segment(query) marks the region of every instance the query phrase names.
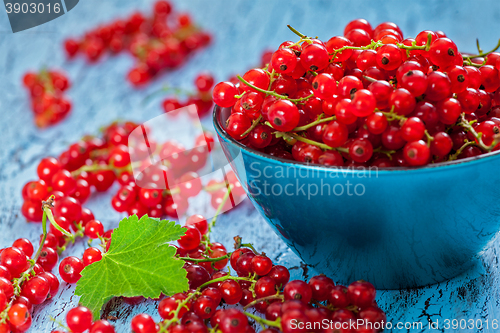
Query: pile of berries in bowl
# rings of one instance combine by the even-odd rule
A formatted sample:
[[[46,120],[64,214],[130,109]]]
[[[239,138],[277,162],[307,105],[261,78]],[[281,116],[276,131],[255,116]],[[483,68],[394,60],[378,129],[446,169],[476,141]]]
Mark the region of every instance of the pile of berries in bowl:
[[[332,166],[374,166],[382,168],[393,167],[420,166],[480,155],[493,151],[500,140],[496,135],[500,132],[500,53],[492,52],[481,52],[477,55],[466,55],[459,52],[455,43],[440,31],[422,31],[414,38],[404,38],[401,30],[396,24],[388,22],[379,24],[374,30],[366,20],[360,19],[351,22],[345,27],[344,36],[334,36],[325,42],[304,35],[290,27],[299,37],[298,42],[284,41],[264,68],[251,69],[235,82],[221,82],[214,88],[213,99],[218,106],[232,108],[232,115],[226,120],[225,129],[229,135],[246,146],[277,157],[304,162]]]
[[[298,36],[298,41],[285,41],[269,56],[266,66],[252,69],[230,81],[218,83],[213,89],[214,111],[213,120],[222,148],[254,206],[288,246],[309,266],[342,282],[365,279],[382,289],[394,289],[421,286],[443,281],[470,269],[500,229],[497,205],[500,194],[493,184],[500,183],[498,144],[500,140],[500,53],[495,53],[500,44],[488,52],[479,50],[477,55],[461,54],[454,42],[439,31],[423,31],[414,38],[404,38],[401,29],[394,23],[381,23],[374,30],[366,20],[359,19],[348,23],[342,36],[334,36],[325,42],[306,36],[290,27]]]

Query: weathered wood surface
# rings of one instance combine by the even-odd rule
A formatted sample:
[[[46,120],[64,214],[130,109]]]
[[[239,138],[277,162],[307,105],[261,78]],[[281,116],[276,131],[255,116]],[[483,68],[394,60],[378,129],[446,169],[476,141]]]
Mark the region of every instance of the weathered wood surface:
[[[199,71],[209,69],[219,80],[240,72],[257,63],[263,48],[279,45],[280,41],[296,38],[286,28],[286,24],[291,24],[304,33],[326,39],[331,35],[341,33],[345,24],[351,19],[364,17],[375,23],[390,20],[397,22],[409,36],[425,29],[443,30],[465,51],[475,51],[475,37],[480,37],[484,49],[488,49],[496,43],[500,29],[500,3],[493,1],[465,2],[460,3],[448,1],[437,3],[427,0],[416,3],[393,1],[353,1],[345,2],[323,1],[205,1],[199,0],[175,1],[175,8],[192,12],[195,20],[214,33],[214,42],[209,48],[190,59],[187,66],[166,75],[144,90],[133,90],[125,80],[125,74],[133,61],[126,55],[105,59],[90,67],[81,59],[71,62],[65,60],[61,46],[62,40],[68,36],[80,35],[85,31],[114,17],[123,16],[137,8],[149,10],[151,1],[97,0],[82,1],[69,13],[49,23],[25,32],[12,34],[5,13],[0,14],[0,225],[0,247],[8,246],[15,238],[26,237],[36,243],[40,230],[40,224],[27,224],[20,213],[21,199],[20,191],[25,181],[35,178],[37,162],[46,155],[58,155],[63,148],[86,133],[95,133],[98,128],[118,118],[145,121],[162,113],[157,99],[145,107],[141,103],[145,96],[158,89],[165,83],[191,89],[193,79]],[[378,301],[391,322],[423,322],[424,329],[394,329],[393,332],[497,332],[491,325],[494,320],[500,320],[498,251],[500,246],[497,240],[482,254],[479,268],[447,282],[425,288],[396,291],[379,291]],[[29,69],[36,69],[43,66],[64,68],[69,74],[74,85],[69,92],[75,106],[68,120],[42,132],[34,126],[26,94],[21,85],[22,74]],[[246,199],[244,204],[221,217],[213,237],[229,247],[235,234],[241,235],[279,262],[291,268],[294,278],[307,278],[313,275],[278,238]],[[47,332],[57,327],[48,316],[64,321],[65,312],[78,303],[73,286],[62,283],[60,291],[52,301],[36,308],[31,332]],[[134,314],[145,311],[158,318],[155,301],[147,301],[134,307],[118,302],[107,307],[108,314],[119,318],[115,323],[118,332],[129,332],[129,323]],[[107,227],[116,227],[121,215],[113,211],[109,203],[111,193],[92,196],[87,205]],[[442,324],[445,319],[482,320],[484,327],[489,320],[489,329],[428,329],[428,320]],[[65,255],[81,255],[84,249],[84,242],[77,242]],[[210,119],[205,119],[205,124],[210,127]]]

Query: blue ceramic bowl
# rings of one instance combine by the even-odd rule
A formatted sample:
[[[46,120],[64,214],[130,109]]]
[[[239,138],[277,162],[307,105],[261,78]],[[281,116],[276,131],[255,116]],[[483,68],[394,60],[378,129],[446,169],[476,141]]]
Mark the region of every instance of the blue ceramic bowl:
[[[479,253],[485,249],[500,228],[500,151],[476,157],[418,168],[365,169],[329,168],[277,158],[246,147],[230,137],[222,127],[231,110],[216,107],[213,114],[214,125],[225,154],[246,190],[250,200],[275,231],[302,260],[316,270],[334,277],[342,284],[362,279],[372,282],[378,289],[397,289],[421,286],[440,282],[460,274],[472,266]]]

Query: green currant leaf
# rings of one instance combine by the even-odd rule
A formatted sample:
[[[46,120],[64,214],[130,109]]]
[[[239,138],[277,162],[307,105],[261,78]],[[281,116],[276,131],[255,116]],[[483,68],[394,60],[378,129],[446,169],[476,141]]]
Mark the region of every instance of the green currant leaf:
[[[80,304],[89,308],[93,313],[94,317],[98,318],[103,305],[113,297],[122,296],[128,297],[141,296],[148,298],[158,298],[161,294],[170,295],[188,290],[187,272],[183,269],[184,261],[174,258],[177,249],[167,243],[178,239],[185,233],[185,229],[171,221],[161,220],[144,215],[140,220],[134,215],[123,219],[113,233],[110,247],[108,252],[103,254],[102,259],[84,268],[76,287],[75,294],[81,296]]]

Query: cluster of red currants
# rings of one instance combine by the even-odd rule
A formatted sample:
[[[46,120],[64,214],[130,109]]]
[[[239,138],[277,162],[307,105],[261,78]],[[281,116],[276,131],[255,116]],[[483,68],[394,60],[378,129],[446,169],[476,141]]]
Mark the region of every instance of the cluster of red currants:
[[[106,320],[98,320],[94,322],[93,319],[92,312],[87,308],[82,306],[78,306],[69,310],[66,316],[66,324],[67,332],[60,330],[52,331],[52,333],[65,333],[69,332],[74,333],[81,333],[85,332],[92,333],[115,333],[114,327]]]
[[[34,113],[36,125],[42,128],[56,124],[67,116],[71,109],[71,102],[62,94],[70,87],[70,83],[64,72],[53,70],[41,70],[39,73],[29,72],[24,75],[23,80],[23,84],[29,91],[31,99],[31,108]]]
[[[235,139],[252,148],[281,158],[331,166],[362,166],[393,167],[418,166],[480,155],[498,148],[500,128],[500,53],[493,52],[500,48],[500,43],[490,52],[479,51],[478,55],[462,55],[453,41],[440,31],[423,31],[414,38],[403,39],[403,33],[396,24],[389,22],[381,23],[374,30],[367,20],[357,19],[347,25],[342,36],[334,36],[326,42],[305,36],[290,27],[301,39],[297,42],[287,41],[281,44],[263,68],[251,69],[236,82],[221,82],[213,89],[213,101],[221,107],[233,109],[225,125],[226,132]]]
[[[329,278],[323,275],[316,276],[310,279],[309,283],[299,280],[289,281],[290,273],[284,266],[276,265],[264,254],[258,254],[253,249],[241,247],[229,255],[221,243],[206,243],[198,236],[207,230],[207,222],[201,217],[192,217],[194,222],[188,223],[188,231],[179,241],[178,255],[186,261],[185,267],[189,281],[190,290],[161,300],[157,309],[163,321],[157,324],[148,314],[138,314],[131,322],[132,331],[136,333],[151,333],[162,331],[174,333],[208,333],[212,327],[223,333],[248,333],[256,331],[249,322],[249,318],[266,327],[262,332],[269,333],[332,332],[361,333],[371,333],[380,332],[386,320],[385,314],[377,305],[375,301],[376,291],[372,284],[362,281],[355,282],[347,287],[337,285]],[[232,308],[217,308],[223,304],[239,304],[244,307],[243,311]],[[229,261],[237,276],[232,276],[222,270]],[[247,308],[253,308],[264,317],[246,312]],[[198,229],[197,233],[189,232]]]
[[[71,58],[82,52],[90,62],[96,61],[108,51],[114,54],[127,51],[137,59],[137,63],[128,74],[128,80],[134,85],[141,85],[149,82],[156,74],[165,69],[178,67],[183,64],[189,54],[209,44],[211,39],[210,35],[195,25],[187,13],[179,14],[174,14],[170,2],[164,0],[160,0],[154,3],[153,14],[149,17],[139,12],[134,13],[126,19],[119,19],[88,32],[80,40],[72,39],[67,39],[64,44],[67,55]]]
[[[175,115],[174,111],[185,106],[194,104],[197,108],[198,115],[201,117],[207,114],[212,110],[213,104],[211,91],[214,85],[214,80],[213,76],[209,73],[199,73],[195,80],[196,92],[195,94],[190,94],[188,99],[184,102],[179,101],[178,97],[168,97],[162,102],[162,106],[165,112],[170,114]]]
[[[32,317],[33,305],[41,304],[47,300],[52,298],[57,292],[60,284],[58,278],[48,270],[45,270],[42,264],[33,262],[34,247],[28,239],[21,238],[14,241],[12,246],[0,250],[0,332],[24,332],[28,330],[32,323]]]

